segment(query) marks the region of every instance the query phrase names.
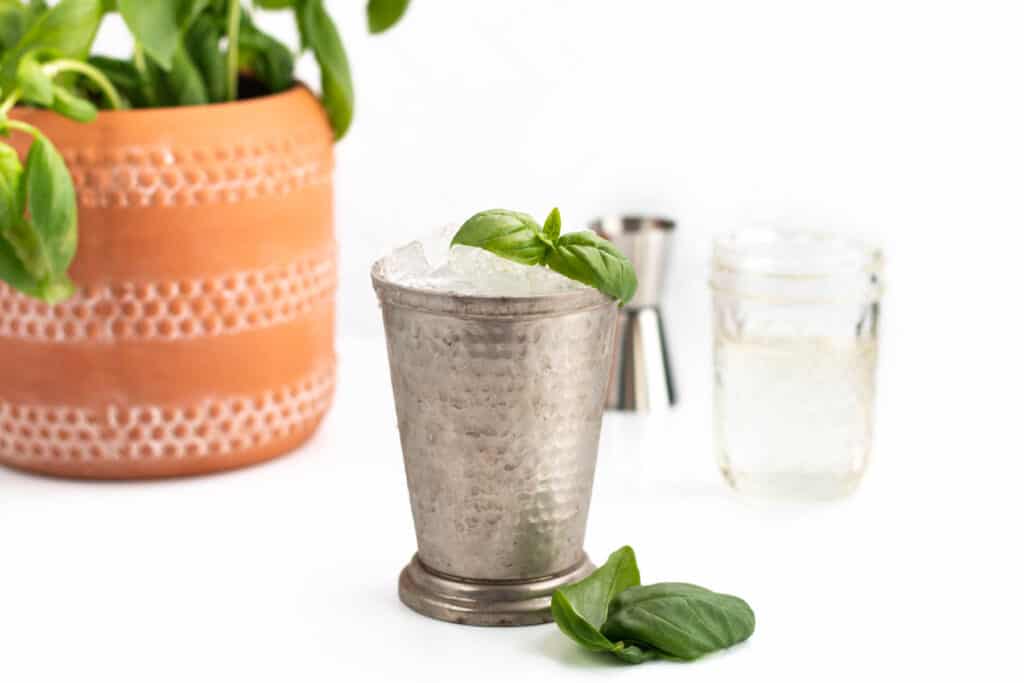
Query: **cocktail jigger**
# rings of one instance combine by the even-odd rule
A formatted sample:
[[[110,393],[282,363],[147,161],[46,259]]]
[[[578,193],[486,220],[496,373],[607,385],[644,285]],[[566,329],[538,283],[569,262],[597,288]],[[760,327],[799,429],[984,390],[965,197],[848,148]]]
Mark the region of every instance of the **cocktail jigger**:
[[[632,301],[620,311],[613,359],[613,366],[606,408],[625,411],[648,412],[665,408],[675,403],[676,395],[659,302],[664,281],[668,252],[675,223],[670,219],[640,215],[626,215],[600,218],[591,223],[591,229],[618,247],[633,262],[638,278],[638,288]]]

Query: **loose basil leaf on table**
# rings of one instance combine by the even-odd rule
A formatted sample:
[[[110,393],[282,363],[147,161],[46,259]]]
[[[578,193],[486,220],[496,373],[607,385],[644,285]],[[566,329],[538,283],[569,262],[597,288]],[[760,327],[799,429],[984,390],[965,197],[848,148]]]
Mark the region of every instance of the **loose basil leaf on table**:
[[[407,10],[410,0],[369,0],[366,8],[369,31],[373,33],[381,33],[388,30],[398,22]]]
[[[602,633],[611,640],[645,644],[672,657],[688,661],[741,642],[750,637],[755,627],[754,613],[746,602],[735,596],[717,593],[695,585],[683,583],[660,583],[647,586],[633,586],[621,592],[613,599],[609,609],[609,616],[602,629]]]
[[[348,61],[339,33],[331,17],[324,8],[322,0],[296,0],[296,16],[303,45],[312,49],[321,71],[322,102],[327,112],[336,140],[343,136],[351,123],[354,109],[354,93]]]
[[[459,244],[484,249],[504,258],[526,265],[542,265],[549,247],[542,238],[540,226],[527,214],[500,209],[494,209],[475,214],[462,225],[452,240],[452,245]]]
[[[628,302],[634,295],[638,285],[636,274],[628,259],[609,242],[589,232],[579,232],[562,235],[545,261],[547,266],[566,277],[594,287],[622,303]]]
[[[610,555],[607,562],[583,580],[556,590],[552,598],[552,614],[560,630],[578,643],[591,650],[615,652],[625,650],[626,644],[614,642],[601,633],[601,628],[607,618],[609,606],[616,595],[629,587],[639,585],[640,579],[634,551],[627,545]],[[639,648],[632,648],[626,657],[640,657]]]

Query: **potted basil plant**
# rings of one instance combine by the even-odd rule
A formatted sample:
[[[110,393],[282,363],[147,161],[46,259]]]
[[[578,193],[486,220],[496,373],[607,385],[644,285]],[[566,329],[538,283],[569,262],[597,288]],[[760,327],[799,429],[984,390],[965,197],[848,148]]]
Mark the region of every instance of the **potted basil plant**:
[[[291,450],[312,434],[330,403],[334,382],[333,324],[336,262],[332,207],[333,143],[346,133],[353,115],[353,87],[342,41],[323,0],[59,0],[0,0],[0,377],[0,463],[59,476],[99,478],[161,477],[217,471],[264,460]],[[135,39],[132,54],[116,57],[92,54],[93,42],[102,20],[123,21]],[[290,13],[302,42],[294,50],[257,26],[256,8]],[[383,32],[401,19],[409,0],[371,0],[366,10],[370,32]],[[321,75],[319,98],[293,78],[296,57],[307,50],[315,56]]]

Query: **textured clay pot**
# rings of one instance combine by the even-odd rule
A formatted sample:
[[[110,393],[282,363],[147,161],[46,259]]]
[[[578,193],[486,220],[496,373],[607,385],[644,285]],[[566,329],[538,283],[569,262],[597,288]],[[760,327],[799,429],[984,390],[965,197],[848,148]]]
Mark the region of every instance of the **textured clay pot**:
[[[186,475],[229,469],[269,459],[294,449],[313,433],[330,404],[334,383],[333,317],[336,268],[332,197],[332,134],[318,102],[306,88],[298,87],[282,94],[224,105],[102,113],[92,124],[78,124],[48,112],[21,109],[16,115],[43,130],[62,152],[74,178],[79,200],[79,248],[70,273],[79,290],[70,301],[52,307],[0,286],[0,464],[58,476],[121,479]],[[20,152],[27,151],[28,137],[15,137]]]

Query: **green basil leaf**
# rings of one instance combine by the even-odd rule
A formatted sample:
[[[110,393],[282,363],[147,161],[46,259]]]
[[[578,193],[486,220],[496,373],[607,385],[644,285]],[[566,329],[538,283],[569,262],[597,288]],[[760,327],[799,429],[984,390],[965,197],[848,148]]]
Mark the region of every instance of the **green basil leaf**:
[[[118,0],[118,7],[124,20],[135,39],[152,59],[165,70],[172,69],[172,61],[179,42],[179,27],[178,22],[179,2],[170,0]]]
[[[547,257],[546,265],[566,277],[594,287],[623,304],[628,303],[634,294],[638,285],[635,270],[627,258],[609,242],[589,232],[577,232],[561,236]]]
[[[0,232],[12,225],[22,217],[24,210],[21,198],[22,193],[20,189],[23,175],[23,168],[16,151],[7,144],[0,143]]]
[[[294,60],[291,50],[286,46],[258,28],[247,14],[243,14],[239,32],[240,64],[244,69],[250,69],[257,78],[272,92],[280,92],[289,88],[294,82]]]
[[[0,233],[0,279],[6,282],[15,289],[25,294],[38,298],[42,298],[42,285],[38,278],[29,273],[12,245]]]
[[[84,58],[90,50],[104,13],[102,0],[62,0],[44,12],[38,13],[35,20],[21,39],[16,47],[19,57],[31,50],[74,58]]]
[[[43,234],[24,217],[26,200],[24,188],[27,183],[27,173],[23,171],[15,151],[7,145],[0,145],[0,278],[23,293],[52,302],[63,300],[73,292],[73,287],[64,273],[55,271]]]
[[[24,99],[40,106],[50,106],[54,99],[54,86],[51,79],[45,72],[37,60],[30,54],[26,54],[20,61],[17,68],[17,82],[22,91],[22,95]]]
[[[29,23],[30,17],[27,9],[20,0],[0,0],[0,52],[14,47],[20,39]]]
[[[256,0],[255,5],[261,8],[271,10],[278,10],[292,8],[295,4],[295,0]]]
[[[63,56],[83,60],[89,52],[104,13],[102,0],[62,0],[57,5],[44,11],[37,7],[29,11],[34,18],[15,46],[5,52],[0,61],[0,81],[9,82],[15,78],[16,70],[23,56],[32,53]]]
[[[144,92],[142,80],[134,63],[128,60],[118,59],[105,56],[95,55],[89,58],[88,62],[101,71],[114,86],[122,97],[128,100],[131,105],[136,107],[148,105]],[[88,86],[89,81],[82,84]]]
[[[61,156],[51,142],[38,134],[31,145],[26,161],[24,182],[31,225],[39,233],[49,265],[49,271],[54,277],[65,272],[73,259],[77,246],[77,211],[74,188],[70,174]]]
[[[186,48],[203,77],[209,100],[213,102],[224,102],[227,98],[226,54],[220,49],[221,31],[216,20],[210,14],[202,14],[193,23],[186,35],[185,42]]]
[[[631,664],[640,664],[665,656],[654,648],[633,644],[626,645],[620,642],[616,648],[610,651],[624,662]]]
[[[607,562],[582,581],[555,590],[552,600],[552,614],[560,629],[568,636],[585,647],[594,650],[616,650],[616,645],[601,633],[601,628],[607,618],[609,606],[615,596],[625,589],[640,584],[640,577],[634,552],[629,546],[624,546],[610,555]]]
[[[553,246],[558,239],[561,232],[561,219],[559,210],[556,206],[550,213],[546,219],[542,229],[542,237]]]
[[[199,16],[210,4],[210,0],[177,0],[178,5],[176,21],[180,31],[186,31]]]
[[[322,0],[297,0],[296,10],[300,33],[303,39],[303,44],[312,48],[321,72],[322,101],[334,132],[335,140],[339,139],[344,135],[351,123],[354,107],[354,93],[348,61],[340,36],[332,19],[325,9]]]
[[[541,238],[540,227],[528,214],[500,209],[494,209],[475,214],[462,225],[452,241],[451,245],[460,244],[484,249],[504,258],[526,265],[537,265],[542,264],[549,247]]]
[[[4,177],[11,183],[16,185],[20,180],[23,170],[23,166],[17,153],[14,148],[4,143],[0,143],[0,177]]]
[[[97,115],[97,108],[92,102],[76,95],[62,86],[55,86],[52,107],[54,111],[66,117],[79,122],[87,123],[93,121]]]
[[[612,600],[608,618],[601,632],[611,640],[646,644],[673,657],[685,660],[692,660],[712,652],[732,646],[749,638],[755,629],[754,613],[746,602],[735,596],[716,593],[698,586],[682,583],[661,583],[648,586],[634,586],[623,591]]]
[[[375,34],[383,32],[389,29],[399,21],[407,10],[410,0],[369,0],[366,11],[368,21],[369,31]]]
[[[201,74],[183,45],[179,45],[173,56],[171,69],[166,73],[166,86],[174,100],[174,104],[184,106],[205,104],[209,102],[205,84]]]
[[[5,224],[0,230],[0,234],[12,248],[25,269],[36,281],[43,282],[51,276],[51,270],[40,235],[35,231],[29,223],[20,216],[16,216],[11,222]]]

